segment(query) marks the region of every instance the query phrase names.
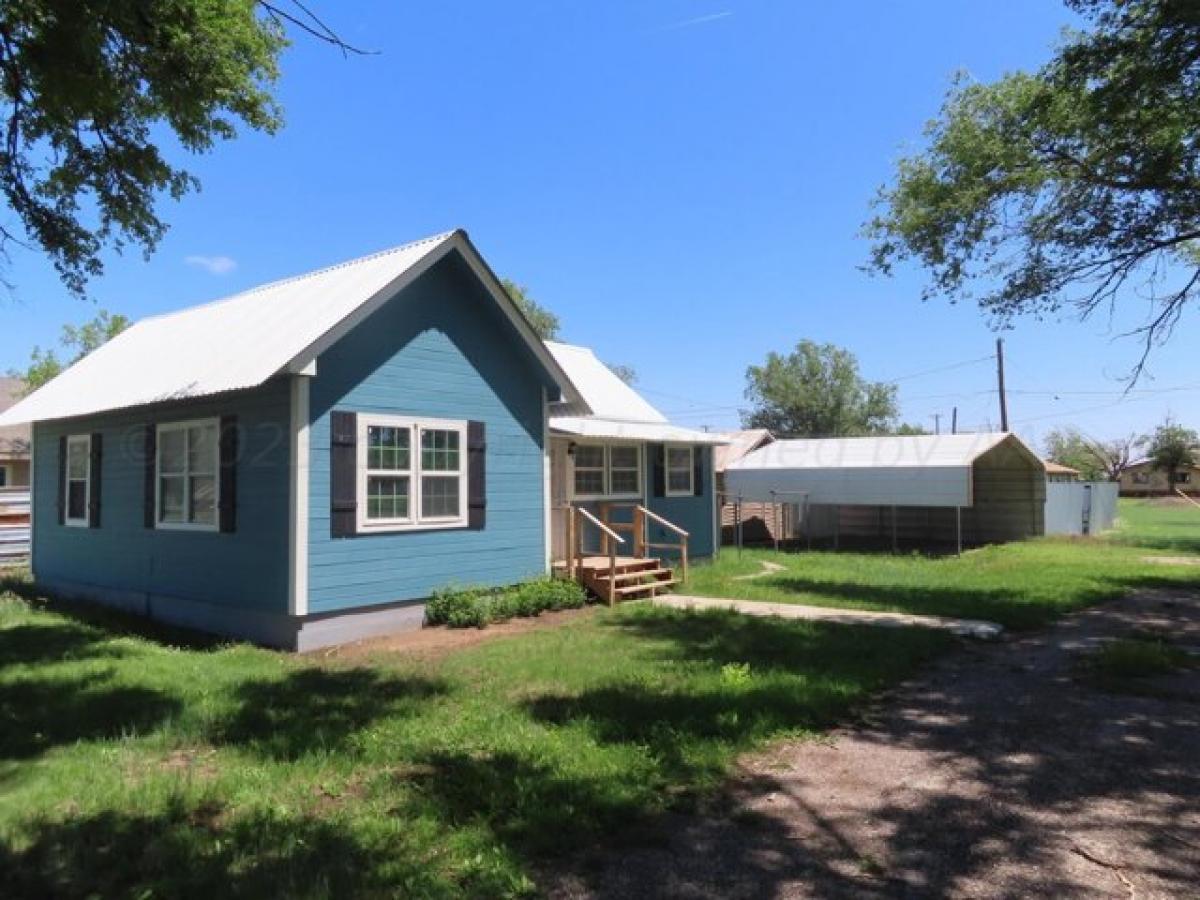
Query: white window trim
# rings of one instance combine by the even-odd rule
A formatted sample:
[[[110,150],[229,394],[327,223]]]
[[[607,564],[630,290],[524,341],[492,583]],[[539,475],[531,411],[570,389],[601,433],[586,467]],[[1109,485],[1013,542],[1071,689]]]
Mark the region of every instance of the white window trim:
[[[569,479],[570,495],[572,500],[592,501],[617,500],[639,500],[643,498],[644,478],[643,454],[641,450],[641,445],[636,442],[622,441],[607,442],[595,441],[574,441],[575,447],[599,447],[603,449],[603,492],[596,494],[591,493],[583,494],[576,492],[574,452],[569,454]],[[636,450],[638,481],[637,489],[629,492],[614,493],[611,489],[612,466],[611,461],[611,450],[615,447],[630,447]]]
[[[378,533],[462,528],[468,525],[468,484],[469,454],[467,443],[468,422],[464,420],[449,420],[377,414],[358,413],[356,448],[356,514],[358,531],[364,533]],[[368,519],[367,514],[367,429],[372,426],[407,428],[410,432],[410,466],[408,470],[396,470],[393,474],[399,476],[407,474],[410,480],[409,497],[409,516],[404,519]],[[426,517],[421,515],[422,476],[453,478],[455,473],[439,471],[423,472],[421,464],[421,430],[453,431],[459,434],[459,514],[455,516]]]
[[[221,492],[220,452],[221,437],[219,417],[208,418],[158,424],[156,428],[155,453],[155,492],[154,509],[155,529],[160,530],[207,532],[217,532],[220,526]],[[161,520],[161,469],[162,435],[170,432],[205,426],[213,426],[217,435],[213,443],[214,523],[176,522],[165,522]],[[185,489],[184,493],[185,513],[188,502],[187,484],[186,480],[191,471],[185,464]]]
[[[63,498],[63,521],[67,527],[89,528],[91,497],[91,434],[82,435],[69,435],[66,440],[65,448]],[[83,512],[82,518],[70,518],[70,484],[72,480],[70,473],[70,466],[71,446],[80,444],[85,447],[85,492]]]
[[[694,445],[667,444],[663,446],[664,495],[668,497],[674,497],[695,496],[694,476],[695,472],[695,449]],[[687,490],[671,490],[671,482],[670,449],[682,449],[688,451],[688,486]],[[675,471],[679,471],[678,466]]]

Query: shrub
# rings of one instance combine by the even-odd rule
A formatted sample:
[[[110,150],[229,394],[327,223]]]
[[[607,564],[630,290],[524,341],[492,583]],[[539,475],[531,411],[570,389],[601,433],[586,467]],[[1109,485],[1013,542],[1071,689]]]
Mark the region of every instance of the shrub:
[[[586,604],[587,596],[583,588],[574,582],[550,578],[540,578],[498,591],[489,591],[478,588],[445,588],[435,592],[426,605],[426,624],[460,628],[471,627],[485,627],[488,623],[504,621],[516,617],[534,617],[544,611],[580,608]]]

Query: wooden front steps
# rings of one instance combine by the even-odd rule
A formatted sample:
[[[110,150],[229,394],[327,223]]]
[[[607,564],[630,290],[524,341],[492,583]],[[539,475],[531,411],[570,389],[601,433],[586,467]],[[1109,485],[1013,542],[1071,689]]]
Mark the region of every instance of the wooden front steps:
[[[649,599],[679,583],[672,568],[655,558],[616,557],[614,561],[605,556],[588,556],[578,561],[578,578],[585,587],[600,599],[606,600],[612,597],[622,599]]]

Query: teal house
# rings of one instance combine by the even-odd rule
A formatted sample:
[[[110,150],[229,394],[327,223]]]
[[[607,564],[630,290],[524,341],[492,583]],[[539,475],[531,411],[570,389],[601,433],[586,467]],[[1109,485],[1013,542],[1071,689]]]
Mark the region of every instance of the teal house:
[[[578,579],[609,601],[670,588],[690,559],[713,554],[717,536],[711,435],[673,426],[585,348],[540,341],[464,232],[458,230],[254,289],[211,303],[139,322],[1,415],[0,427],[32,422],[32,569],[38,584],[57,595],[101,603],[160,620],[288,649],[307,650],[422,625],[425,598],[448,585],[503,585],[550,573]]]

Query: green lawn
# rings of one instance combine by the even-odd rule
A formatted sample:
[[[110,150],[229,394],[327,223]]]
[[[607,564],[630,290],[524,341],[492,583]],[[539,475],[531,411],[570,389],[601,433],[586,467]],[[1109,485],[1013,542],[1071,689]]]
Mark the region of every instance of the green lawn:
[[[11,593],[0,600],[0,897],[195,897],[503,896],[528,893],[539,865],[600,840],[646,841],[656,813],[710,797],[737,754],[779,737],[821,732],[878,689],[894,683],[950,644],[943,635],[675,612],[638,606],[596,611],[561,627],[488,642],[434,661],[413,662],[395,654],[344,665],[237,646],[182,646],[168,635],[147,636],[129,620],[52,613]]]
[[[1039,627],[1062,613],[1119,596],[1134,587],[1200,586],[1200,567],[1167,566],[1144,562],[1146,555],[1195,555],[1200,561],[1200,508],[1143,501],[1121,501],[1120,528],[1098,539],[1049,538],[987,547],[956,557],[835,552],[776,553],[766,550],[746,551],[726,550],[716,564],[695,566],[685,591],[696,595],[989,619],[1016,629]],[[785,565],[786,571],[751,580],[739,580],[735,577],[760,571],[763,560]]]

